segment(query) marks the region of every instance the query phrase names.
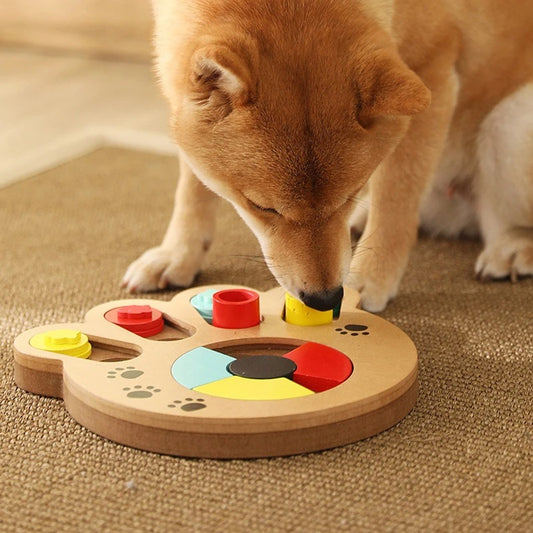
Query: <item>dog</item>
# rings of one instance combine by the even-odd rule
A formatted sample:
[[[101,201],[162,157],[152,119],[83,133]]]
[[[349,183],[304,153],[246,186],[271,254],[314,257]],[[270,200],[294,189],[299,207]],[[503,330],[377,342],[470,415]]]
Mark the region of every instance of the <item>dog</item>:
[[[191,285],[211,244],[219,196],[231,202],[259,240],[266,262],[282,287],[308,305],[319,310],[335,308],[342,297],[343,283],[359,289],[363,309],[380,312],[397,292],[420,226],[437,235],[479,234],[485,243],[474,269],[481,280],[510,277],[514,281],[533,272],[533,3],[516,0],[436,0],[429,5],[423,0],[154,0],[156,62],[162,90],[170,103],[173,133],[179,149],[181,173],[172,218],[161,245],[146,252],[128,268],[122,283],[131,293]],[[354,228],[363,233],[353,255],[350,236]]]

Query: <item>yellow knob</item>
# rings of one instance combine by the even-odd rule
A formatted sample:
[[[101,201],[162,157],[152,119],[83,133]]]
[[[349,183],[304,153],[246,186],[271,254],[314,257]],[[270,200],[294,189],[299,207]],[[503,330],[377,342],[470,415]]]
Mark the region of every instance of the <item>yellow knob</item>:
[[[51,348],[58,346],[74,346],[80,343],[81,339],[81,332],[74,330],[63,329],[61,330],[55,330],[45,333],[44,341],[47,346]]]
[[[333,321],[333,310],[323,311],[318,311],[307,306],[297,299],[288,293],[285,293],[285,321],[291,324],[303,326],[314,326],[328,324]]]
[[[30,339],[30,345],[35,348],[59,354],[82,358],[88,358],[91,354],[92,348],[86,335],[77,330],[63,329],[53,330],[42,333],[36,335]]]

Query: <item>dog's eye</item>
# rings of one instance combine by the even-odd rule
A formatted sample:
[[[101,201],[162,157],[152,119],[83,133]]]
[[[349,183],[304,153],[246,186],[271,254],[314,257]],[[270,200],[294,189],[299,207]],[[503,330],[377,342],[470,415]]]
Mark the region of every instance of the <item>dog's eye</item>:
[[[263,207],[248,199],[247,198],[248,203],[255,209],[264,213],[269,213],[277,215],[281,214],[276,210],[277,209],[271,208]]]

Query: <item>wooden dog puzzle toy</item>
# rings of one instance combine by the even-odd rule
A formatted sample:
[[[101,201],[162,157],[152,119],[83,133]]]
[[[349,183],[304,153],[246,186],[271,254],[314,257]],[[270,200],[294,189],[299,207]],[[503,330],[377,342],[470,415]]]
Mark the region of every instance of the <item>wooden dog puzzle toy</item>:
[[[143,299],[115,301],[94,307],[87,314],[84,322],[36,327],[18,336],[14,341],[15,379],[19,387],[34,393],[63,398],[67,409],[74,419],[93,432],[117,442],[145,450],[182,456],[217,458],[242,458],[280,456],[327,449],[370,437],[396,424],[412,410],[417,396],[417,351],[407,335],[384,319],[358,309],[359,294],[347,288],[340,310],[320,312],[308,308],[279,288],[263,293],[235,286],[197,287],[180,293],[169,302]]]

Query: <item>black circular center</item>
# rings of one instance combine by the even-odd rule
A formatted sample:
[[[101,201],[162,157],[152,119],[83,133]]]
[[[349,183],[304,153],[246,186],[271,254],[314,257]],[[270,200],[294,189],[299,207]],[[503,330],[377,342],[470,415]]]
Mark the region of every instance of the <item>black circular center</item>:
[[[280,356],[270,355],[259,355],[241,358],[231,362],[227,367],[229,372],[236,376],[254,379],[269,379],[283,377],[291,379],[296,368],[296,364],[291,360]]]

